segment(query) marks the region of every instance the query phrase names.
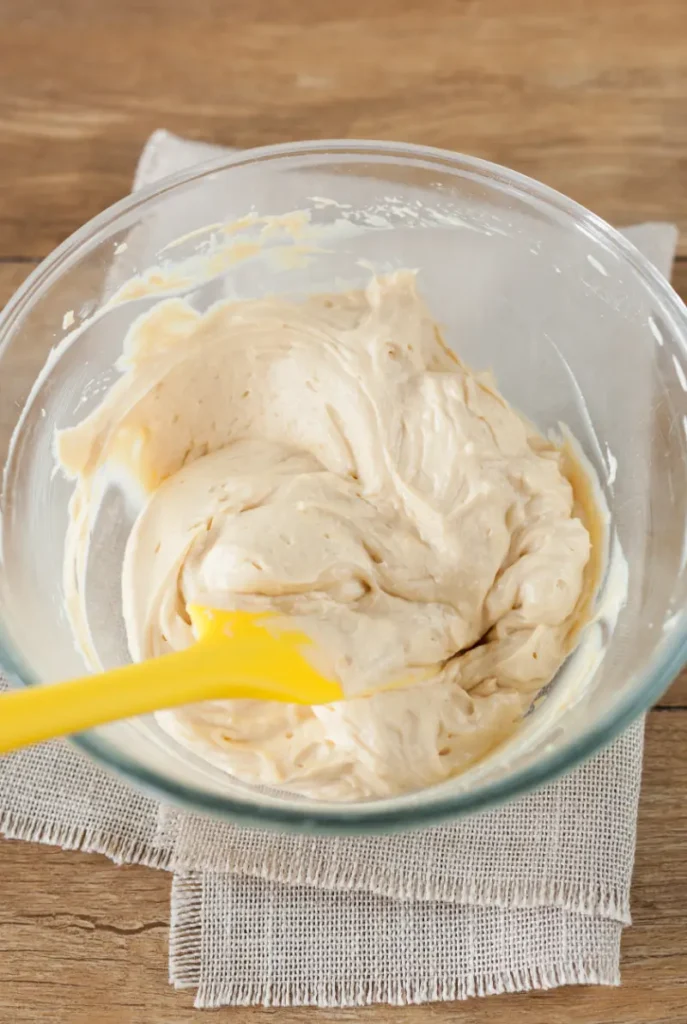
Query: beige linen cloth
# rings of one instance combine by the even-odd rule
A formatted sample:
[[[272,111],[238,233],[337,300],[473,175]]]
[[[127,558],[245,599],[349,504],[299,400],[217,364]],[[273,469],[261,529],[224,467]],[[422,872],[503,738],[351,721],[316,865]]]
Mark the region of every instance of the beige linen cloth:
[[[6,837],[101,852],[118,862],[135,862],[173,871],[170,946],[170,981],[178,987],[195,987],[197,1007],[243,1004],[346,1006],[377,1002],[402,1004],[572,984],[619,984],[620,931],[629,923],[629,889],[633,862],[642,757],[643,723],[635,723],[613,746],[567,777],[508,806],[447,826],[410,834],[362,838],[295,837],[239,828],[162,806],[84,759],[65,742],[49,743],[0,760],[0,828]],[[157,131],[146,144],[136,176],[135,188],[223,151]],[[641,225],[626,232],[666,275],[670,272],[677,233],[671,225]]]

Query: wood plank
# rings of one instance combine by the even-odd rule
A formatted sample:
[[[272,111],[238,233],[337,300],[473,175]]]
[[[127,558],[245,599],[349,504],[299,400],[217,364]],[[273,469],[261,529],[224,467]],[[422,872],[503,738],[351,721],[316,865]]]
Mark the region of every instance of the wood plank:
[[[40,258],[89,217],[126,193],[141,146],[150,132],[161,126],[197,138],[243,147],[302,138],[353,137],[400,139],[461,150],[508,164],[571,195],[618,225],[649,218],[675,220],[682,230],[677,287],[687,298],[687,119],[686,7],[683,0],[570,0],[562,7],[543,0],[318,0],[208,0],[194,7],[185,0],[130,0],[98,5],[89,0],[3,0],[0,49],[0,304],[31,267],[5,258]],[[191,1009],[192,996],[170,990],[165,979],[168,876],[143,869],[117,869],[102,859],[18,844],[0,843],[0,1024],[111,1024],[182,1024],[208,1017]],[[645,1024],[684,1021],[687,977],[686,786],[687,712],[660,710],[650,714],[634,895],[635,924],[624,941],[624,986],[619,991],[587,989],[498,998],[456,1006],[338,1011],[236,1009],[220,1011],[211,1018],[246,1024],[336,1024],[353,1021],[488,1024],[508,1018],[515,1024]],[[661,707],[687,706],[687,672],[661,701]]]
[[[116,868],[103,858],[20,843],[0,842],[0,1024],[125,1024],[183,1024],[209,1018],[192,1009],[192,994],[174,991],[167,985],[166,966],[169,875],[146,868]],[[652,715],[647,730],[646,763],[633,894],[634,926],[626,932],[623,947],[623,986],[618,989],[583,988],[474,1000],[459,1005],[441,1004],[403,1009],[378,1007],[362,1010],[335,1010],[235,1008],[217,1011],[210,1019],[238,1024],[342,1024],[357,1021],[373,1024],[447,1024],[456,1018],[465,1024],[549,1024],[574,1020],[578,1024],[654,1024],[684,1021],[687,971],[687,859],[684,855],[687,842],[687,713]]]
[[[687,190],[683,187],[687,144],[684,0],[571,0],[562,7],[543,0],[345,0],[286,2],[206,2],[193,14],[186,0],[126,0],[115,5],[79,0],[4,0],[0,63],[0,146],[3,156],[0,202],[0,256],[43,255],[84,221],[127,192],[138,154],[147,135],[160,126],[194,137],[242,147],[306,138],[355,137],[405,140],[470,152],[514,167],[569,194],[616,224],[671,215],[687,237]]]

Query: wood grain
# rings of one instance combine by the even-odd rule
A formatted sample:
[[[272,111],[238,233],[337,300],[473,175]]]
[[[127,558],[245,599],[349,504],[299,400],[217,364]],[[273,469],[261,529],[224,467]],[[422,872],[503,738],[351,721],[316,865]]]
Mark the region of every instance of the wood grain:
[[[514,167],[571,195],[617,225],[653,218],[675,221],[682,228],[675,286],[687,298],[687,7],[684,0],[518,0],[289,0],[121,0],[116,4],[95,4],[90,0],[0,0],[0,303],[4,302],[32,266],[85,220],[127,192],[143,141],[158,126],[200,139],[244,147],[301,138],[359,137],[406,140],[470,152]],[[102,859],[16,843],[0,843],[0,1024],[177,1024],[208,1019],[244,1024],[343,1024],[351,1021],[488,1024],[505,1019],[520,1024],[686,1024],[687,1013],[687,673],[683,673],[649,717],[633,907],[636,921],[623,943],[623,987],[619,990],[573,989],[450,1005],[346,1011],[230,1009],[209,1016],[192,1010],[191,994],[174,992],[166,982],[169,877],[158,871],[115,867]]]
[[[350,0],[271,0],[205,0],[196,12],[186,0],[130,0],[96,5],[89,0],[2,0],[3,30],[0,42],[0,142],[3,184],[0,206],[0,256],[43,255],[82,222],[128,191],[135,162],[147,134],[162,126],[196,138],[244,147],[302,138],[355,137],[405,140],[461,150],[508,164],[566,192],[616,224],[668,215],[687,229],[686,7],[683,0],[569,0],[563,6],[546,0]]]
[[[146,868],[116,868],[103,858],[17,843],[0,842],[0,1024],[185,1024],[205,1019],[244,1024],[342,1024],[357,1021],[372,1024],[446,1024],[455,1019],[464,1024],[554,1024],[668,1024],[683,1024],[687,1018],[685,995],[687,974],[687,937],[685,927],[687,892],[687,714],[652,714],[647,727],[646,770],[643,790],[633,896],[634,926],[626,931],[623,944],[623,986],[619,989],[569,989],[475,1000],[457,1005],[434,1005],[400,1009],[377,1007],[361,1010],[337,1010],[229,1008],[210,1015],[192,1010],[192,994],[174,991],[167,985],[166,966],[169,875]]]

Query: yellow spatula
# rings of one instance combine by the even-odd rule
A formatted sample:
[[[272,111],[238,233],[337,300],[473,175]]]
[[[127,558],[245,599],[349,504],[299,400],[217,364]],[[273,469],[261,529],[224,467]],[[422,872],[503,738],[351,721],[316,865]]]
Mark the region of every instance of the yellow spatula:
[[[101,724],[158,710],[210,699],[249,698],[311,705],[339,701],[343,695],[339,684],[321,675],[300,651],[313,641],[301,631],[270,631],[268,624],[273,615],[211,609],[189,604],[188,609],[198,640],[186,650],[70,681],[34,687],[0,696],[0,753],[59,736],[78,732]]]

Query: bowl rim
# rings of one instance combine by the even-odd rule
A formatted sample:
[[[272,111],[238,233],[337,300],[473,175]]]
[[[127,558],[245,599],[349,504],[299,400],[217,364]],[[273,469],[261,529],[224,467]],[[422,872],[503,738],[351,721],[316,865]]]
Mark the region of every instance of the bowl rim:
[[[671,634],[655,651],[643,673],[637,673],[637,684],[611,713],[607,713],[581,737],[543,755],[541,759],[500,779],[469,791],[431,799],[432,788],[422,791],[429,799],[397,808],[385,806],[386,801],[323,808],[317,801],[297,808],[256,805],[182,784],[144,766],[90,731],[69,737],[71,743],[107,769],[121,775],[154,797],[246,826],[325,834],[356,834],[415,829],[466,816],[506,802],[555,780],[608,745],[660,696],[687,661],[687,608],[674,615]],[[481,180],[552,208],[624,261],[650,290],[663,315],[670,322],[687,363],[687,308],[668,282],[636,247],[603,219],[547,185],[495,163],[445,149],[385,141],[332,139],[284,143],[219,155],[168,176],[116,202],[75,231],[31,272],[0,314],[0,358],[27,305],[49,286],[71,259],[98,244],[119,219],[179,188],[232,168],[284,159],[365,156],[394,163],[432,165]],[[19,685],[39,685],[8,637],[0,621],[0,664]]]

